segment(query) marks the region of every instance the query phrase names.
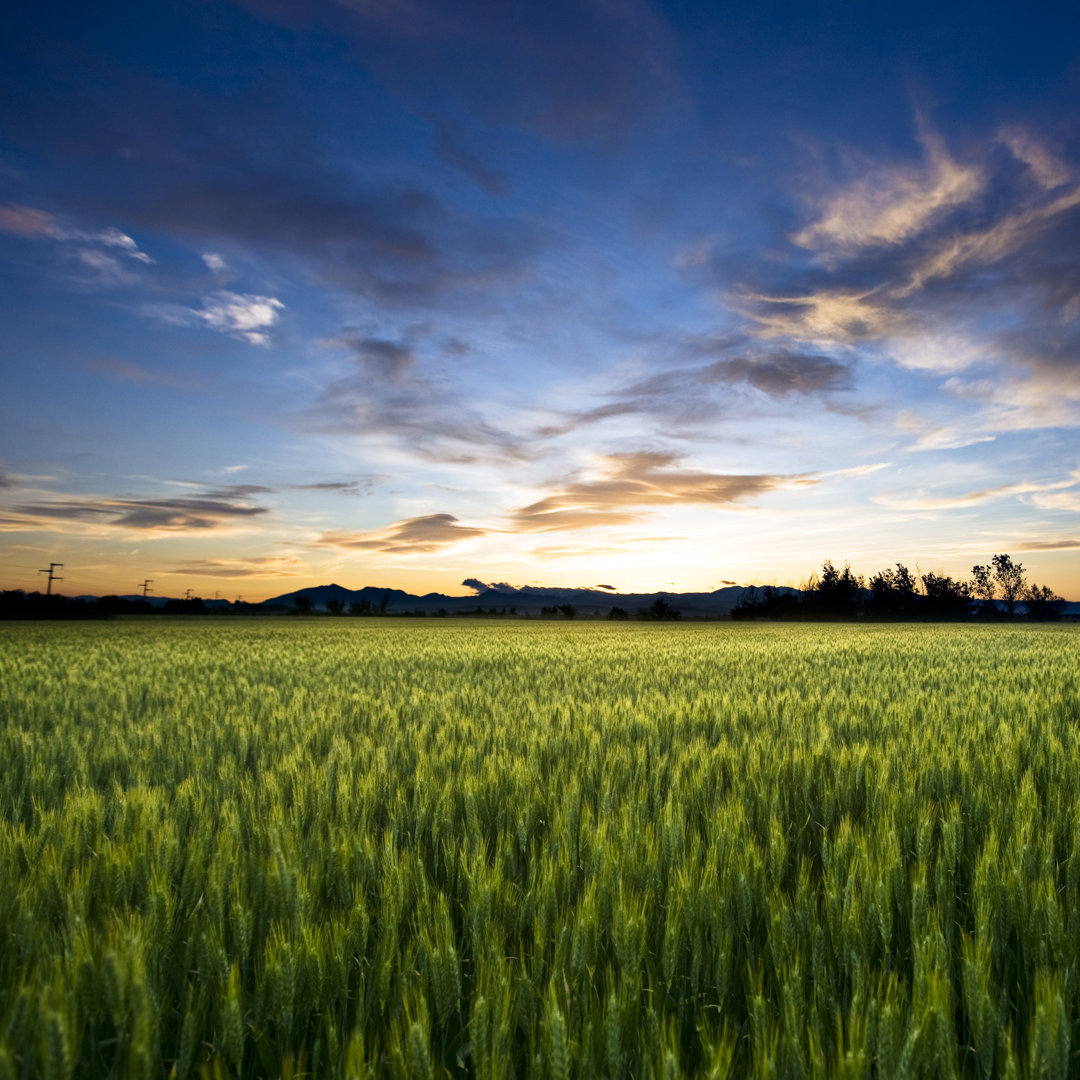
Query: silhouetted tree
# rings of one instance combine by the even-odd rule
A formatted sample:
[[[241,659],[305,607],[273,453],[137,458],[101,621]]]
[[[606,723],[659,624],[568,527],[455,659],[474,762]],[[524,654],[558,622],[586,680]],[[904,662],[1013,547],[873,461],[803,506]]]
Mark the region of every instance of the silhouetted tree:
[[[992,557],[994,580],[999,587],[1009,615],[1013,615],[1016,603],[1023,595],[1025,584],[1024,570],[1021,564],[1013,562],[1010,555],[1000,554]]]
[[[558,605],[557,610],[567,619],[573,619],[577,616],[577,611],[574,605],[568,604]]]
[[[339,597],[333,597],[327,601],[327,609],[330,615],[335,616],[340,616],[344,613],[345,605],[344,600]]]
[[[360,598],[350,602],[349,607],[349,614],[355,616],[366,616],[371,614],[372,608],[370,601],[364,598]]]
[[[756,601],[746,594],[731,613],[731,619],[743,621],[753,619],[795,619],[802,616],[802,599],[800,594],[787,591],[780,591],[770,586],[765,586],[761,600]]]
[[[863,587],[863,579],[852,572],[850,565],[846,563],[842,569],[837,569],[829,559],[823,564],[821,576],[812,582],[812,609],[818,614],[830,617],[847,618],[859,613],[861,594]]]
[[[1046,586],[1039,586],[1031,585],[1024,593],[1022,599],[1029,617],[1041,620],[1052,620],[1059,619],[1064,607],[1065,601]]]
[[[987,605],[991,605],[994,600],[996,589],[991,566],[977,564],[972,567],[973,586],[971,590],[974,596],[984,601]]]
[[[310,613],[313,607],[313,602],[310,596],[305,595],[301,595],[296,597],[294,602],[296,613],[301,614],[306,614]]]
[[[927,615],[934,618],[962,618],[970,614],[971,602],[971,590],[967,582],[956,580],[946,575],[938,575],[932,572],[922,574],[922,581],[925,592],[925,610]]]
[[[659,596],[646,611],[645,616],[647,619],[657,621],[673,621],[681,618],[681,613],[677,610],[671,607],[665,598]]]
[[[870,608],[876,615],[895,617],[909,616],[915,613],[918,603],[917,583],[915,577],[903,564],[897,563],[895,569],[886,569],[878,572],[870,578],[869,587],[872,593],[870,600]]]
[[[206,612],[204,601],[199,597],[191,597],[193,598],[173,599],[167,600],[162,609],[163,613],[167,615],[186,614],[202,614]]]
[[[625,620],[629,619],[629,613],[624,609],[620,607],[614,606],[609,611],[606,617],[608,620],[617,621]]]

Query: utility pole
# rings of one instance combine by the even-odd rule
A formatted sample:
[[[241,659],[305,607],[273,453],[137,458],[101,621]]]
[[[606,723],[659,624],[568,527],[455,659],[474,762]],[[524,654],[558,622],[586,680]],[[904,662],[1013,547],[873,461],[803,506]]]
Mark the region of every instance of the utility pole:
[[[47,595],[51,595],[51,589],[54,581],[61,581],[64,579],[54,574],[56,568],[63,568],[64,564],[50,563],[50,567],[46,570],[44,569],[37,571],[40,573],[46,573],[48,576],[47,591]]]
[[[152,585],[152,579],[147,579],[137,587],[141,589],[143,599],[146,600],[148,592],[153,591],[150,586]]]
[[[190,587],[186,589],[184,597],[185,600],[191,600],[193,597],[193,591]]]

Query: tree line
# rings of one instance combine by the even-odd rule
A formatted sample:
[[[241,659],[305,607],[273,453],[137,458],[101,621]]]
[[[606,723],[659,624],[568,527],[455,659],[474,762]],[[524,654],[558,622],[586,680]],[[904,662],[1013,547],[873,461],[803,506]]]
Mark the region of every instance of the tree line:
[[[1048,620],[1060,618],[1066,602],[1045,585],[1029,584],[1023,566],[1007,554],[995,554],[988,564],[975,564],[968,580],[930,571],[913,573],[901,563],[873,574],[868,580],[853,571],[847,562],[841,568],[826,560],[819,575],[815,573],[801,590],[781,590],[766,586],[762,599],[744,599],[731,614],[734,619],[770,618],[775,619],[819,618],[840,619],[867,617],[890,619],[930,619],[1015,618],[1021,613],[1029,619]]]
[[[902,562],[865,578],[846,563],[840,568],[829,559],[800,589],[765,587],[761,594],[744,598],[730,615],[735,619],[842,619],[857,618],[958,620],[1026,617],[1039,620],[1060,619],[1066,602],[1045,585],[1029,584],[1023,566],[1007,554],[995,554],[986,565],[974,565],[968,580],[928,571],[912,573]],[[197,597],[172,599],[157,607],[144,600],[113,596],[97,598],[68,598],[62,595],[0,590],[0,619],[96,619],[127,615],[233,615],[320,614],[310,596],[300,594],[289,609],[270,609],[240,602],[221,607]],[[347,605],[339,596],[326,601],[327,615],[447,617],[448,611],[390,610],[392,601],[389,592],[374,599],[356,598]],[[661,596],[648,607],[631,611],[614,606],[605,617],[610,620],[671,621],[681,619],[681,612]],[[566,603],[539,609],[539,618],[574,619],[581,614],[574,605]],[[517,607],[484,609],[479,604],[474,611],[454,611],[455,616],[518,616]]]

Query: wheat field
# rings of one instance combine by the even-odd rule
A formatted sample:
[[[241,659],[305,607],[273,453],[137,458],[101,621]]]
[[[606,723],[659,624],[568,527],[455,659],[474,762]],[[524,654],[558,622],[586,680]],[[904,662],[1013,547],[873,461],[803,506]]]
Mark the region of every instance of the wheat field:
[[[0,625],[0,1079],[90,1077],[610,1078],[655,1077],[1079,1077],[1080,1063],[1080,630],[1071,626],[627,625],[434,620],[240,620]]]

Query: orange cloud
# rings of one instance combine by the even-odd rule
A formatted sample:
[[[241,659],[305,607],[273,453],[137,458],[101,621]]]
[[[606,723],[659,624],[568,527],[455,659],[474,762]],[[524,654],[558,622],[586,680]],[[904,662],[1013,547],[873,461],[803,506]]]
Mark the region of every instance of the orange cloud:
[[[643,452],[635,454],[607,456],[604,460],[602,479],[571,483],[561,490],[516,511],[512,517],[515,528],[521,531],[547,531],[627,524],[649,516],[650,509],[685,504],[729,505],[780,487],[809,485],[818,482],[812,474],[777,475],[767,474],[720,474],[673,468],[681,456],[669,453]]]
[[[359,533],[331,532],[322,534],[316,543],[321,546],[396,555],[433,552],[466,539],[486,535],[488,530],[460,525],[457,518],[447,513],[439,513],[399,521],[380,531]]]

